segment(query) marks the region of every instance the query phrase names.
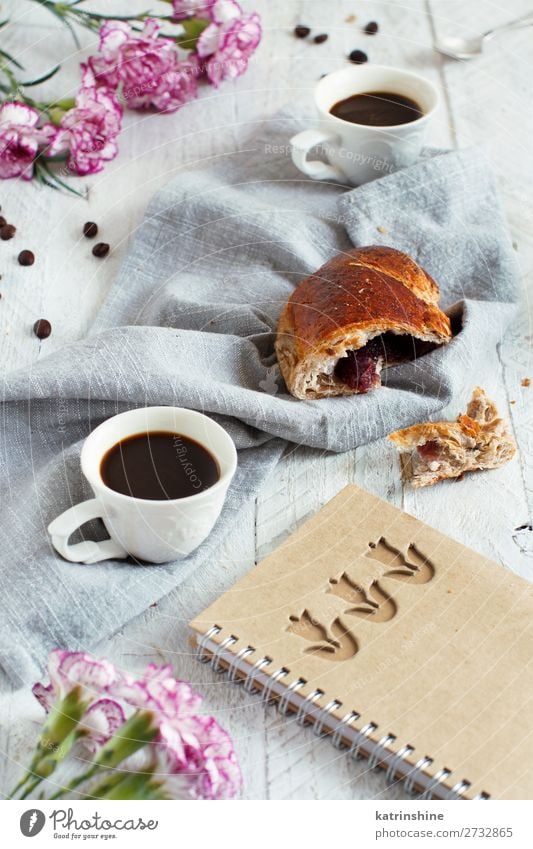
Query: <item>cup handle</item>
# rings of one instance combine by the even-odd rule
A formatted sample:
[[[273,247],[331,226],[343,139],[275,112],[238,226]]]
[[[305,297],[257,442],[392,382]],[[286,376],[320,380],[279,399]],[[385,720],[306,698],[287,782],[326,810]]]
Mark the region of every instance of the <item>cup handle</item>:
[[[328,163],[323,162],[319,160],[308,160],[307,155],[312,148],[323,143],[328,142],[338,141],[338,137],[334,133],[312,129],[303,131],[290,139],[292,157],[292,161],[298,169],[311,178],[316,180],[331,179],[335,180],[344,179],[344,175],[340,169]]]
[[[71,545],[68,541],[73,532],[83,524],[95,518],[102,518],[102,507],[97,499],[91,499],[76,505],[68,509],[49,524],[48,529],[54,547],[61,556],[70,562],[90,564],[113,558],[124,558],[129,555],[120,545],[110,538],[103,541],[85,541]]]

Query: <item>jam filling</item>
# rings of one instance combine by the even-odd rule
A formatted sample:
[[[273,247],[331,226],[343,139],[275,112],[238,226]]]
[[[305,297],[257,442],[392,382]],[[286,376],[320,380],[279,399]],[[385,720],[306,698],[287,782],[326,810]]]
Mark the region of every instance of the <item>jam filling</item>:
[[[437,441],[433,440],[430,440],[416,448],[421,459],[427,462],[435,461],[440,459],[441,455],[440,447]]]
[[[418,340],[408,335],[398,335],[388,332],[370,340],[366,345],[359,349],[348,351],[346,355],[338,360],[334,370],[334,374],[337,380],[360,393],[364,393],[381,384],[379,365],[388,366],[415,359],[438,346],[434,343]]]

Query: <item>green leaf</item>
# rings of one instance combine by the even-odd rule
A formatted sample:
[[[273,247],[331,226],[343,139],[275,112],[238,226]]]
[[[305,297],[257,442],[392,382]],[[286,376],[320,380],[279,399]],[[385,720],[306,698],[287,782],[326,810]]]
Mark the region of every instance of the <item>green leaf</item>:
[[[58,65],[50,71],[46,73],[40,77],[30,81],[24,82],[20,82],[19,85],[23,87],[29,87],[37,85],[46,81],[50,79],[59,71],[61,66]]]
[[[81,44],[78,37],[76,32],[73,26],[67,18],[61,18],[60,18],[64,24],[69,30],[72,36],[74,42],[79,51],[81,48]]]
[[[35,175],[39,183],[40,183],[56,190],[60,190],[62,189],[81,198],[85,199],[87,198],[87,194],[78,191],[55,175],[48,166],[47,162],[40,155],[35,162]]]
[[[0,49],[0,56],[4,57],[8,62],[12,64],[18,68],[22,70],[24,69],[22,65],[13,57],[6,51]]]

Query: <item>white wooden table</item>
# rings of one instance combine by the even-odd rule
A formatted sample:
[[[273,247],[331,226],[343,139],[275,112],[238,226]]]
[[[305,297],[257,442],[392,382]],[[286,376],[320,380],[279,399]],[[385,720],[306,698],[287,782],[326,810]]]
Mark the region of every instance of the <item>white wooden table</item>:
[[[491,44],[483,58],[469,64],[445,61],[433,51],[434,38],[445,33],[475,34],[531,10],[533,0],[510,0],[501,6],[472,0],[419,0],[383,2],[356,0],[249,0],[263,15],[264,41],[246,76],[215,91],[205,90],[202,100],[169,117],[130,112],[120,143],[120,156],[101,174],[78,184],[91,186],[87,202],[14,180],[0,184],[1,209],[18,227],[16,240],[0,244],[0,361],[4,370],[31,364],[57,347],[84,336],[107,292],[152,194],[181,170],[238,147],[256,122],[289,101],[308,99],[320,74],[343,67],[349,50],[363,48],[373,61],[415,69],[432,79],[442,91],[443,105],[429,141],[443,146],[485,144],[499,180],[526,289],[533,263],[533,165],[531,160],[533,29],[511,33]],[[354,481],[525,576],[533,578],[533,557],[521,552],[512,538],[514,528],[531,521],[533,493],[533,388],[522,387],[521,380],[533,374],[528,303],[525,297],[521,316],[497,352],[488,353],[484,374],[465,374],[464,403],[474,383],[481,383],[511,417],[520,448],[519,458],[501,470],[416,492],[402,487],[396,453],[382,441],[339,456],[302,448],[291,449],[214,564],[192,578],[199,611],[227,586],[228,564],[238,560],[243,568],[252,566],[347,482]],[[233,734],[243,767],[246,799],[294,799],[405,798],[401,786],[387,787],[382,774],[369,772],[364,762],[355,762],[252,698],[192,660],[186,625],[191,611],[183,608],[178,590],[93,649],[134,672],[149,662],[171,662],[178,676],[190,681],[205,695],[205,704]],[[26,0],[2,4],[13,11],[14,23],[1,33],[3,43],[35,76],[61,58],[67,71],[45,85],[49,92],[66,96],[75,90],[79,57],[69,37],[51,17]],[[28,758],[42,714],[28,691],[1,696],[0,792],[7,793]],[[105,262],[94,259],[80,229],[86,220],[95,220],[113,251]],[[292,29],[299,22],[330,35],[326,43],[316,47],[293,38]],[[53,325],[53,335],[41,344],[30,331],[34,320],[47,317]],[[33,268],[19,268],[14,257],[26,246],[37,254]],[[362,34],[361,27],[371,20],[379,21],[380,33],[373,38]],[[91,8],[120,11],[120,3],[107,0]],[[94,44],[94,37],[83,34],[83,44]],[[345,22],[349,14],[357,14],[357,22]]]

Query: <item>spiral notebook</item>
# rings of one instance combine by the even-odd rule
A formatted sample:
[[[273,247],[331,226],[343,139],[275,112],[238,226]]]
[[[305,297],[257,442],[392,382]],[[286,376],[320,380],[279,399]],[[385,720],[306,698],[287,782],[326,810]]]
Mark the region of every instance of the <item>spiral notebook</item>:
[[[348,486],[276,550],[192,622],[199,658],[250,692],[259,691],[293,721],[310,726],[353,756],[367,756],[370,767],[383,767],[391,781],[403,779],[407,790],[426,798],[533,799],[533,587],[523,579],[356,486]]]

